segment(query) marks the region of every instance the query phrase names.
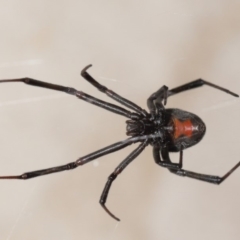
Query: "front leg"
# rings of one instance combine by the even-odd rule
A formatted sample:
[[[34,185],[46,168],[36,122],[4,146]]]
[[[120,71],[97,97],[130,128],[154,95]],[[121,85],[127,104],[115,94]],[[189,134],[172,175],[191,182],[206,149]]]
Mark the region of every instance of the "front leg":
[[[84,156],[80,158],[74,162],[71,162],[67,164],[50,168],[33,171],[24,173],[20,175],[0,176],[0,179],[16,179],[25,180],[30,179],[36,177],[43,176],[48,174],[57,173],[62,171],[74,169],[79,166],[81,166],[93,160],[106,155],[122,149],[128,146],[137,142],[141,142],[146,141],[148,140],[148,136],[141,136],[137,137],[132,137],[127,139],[123,141],[118,142],[101,149],[89,154]]]
[[[31,86],[40,87],[44,88],[63,92],[77,97],[80,99],[97,106],[112,112],[126,117],[132,119],[139,119],[139,114],[132,112],[129,111],[123,108],[118,106],[101,100],[87,94],[81,91],[79,91],[73,88],[50,83],[41,81],[35,79],[29,78],[21,78],[17,79],[0,80],[0,83],[19,82],[21,82]]]

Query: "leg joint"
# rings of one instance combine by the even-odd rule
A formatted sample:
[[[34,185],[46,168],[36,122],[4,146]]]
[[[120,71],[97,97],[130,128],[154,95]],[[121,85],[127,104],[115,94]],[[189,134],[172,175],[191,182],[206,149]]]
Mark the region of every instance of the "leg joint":
[[[67,169],[68,170],[69,170],[73,169],[77,167],[77,164],[75,162],[71,162],[73,163],[70,163],[66,165]]]
[[[114,173],[112,173],[108,178],[108,180],[112,181],[116,179],[117,175]]]

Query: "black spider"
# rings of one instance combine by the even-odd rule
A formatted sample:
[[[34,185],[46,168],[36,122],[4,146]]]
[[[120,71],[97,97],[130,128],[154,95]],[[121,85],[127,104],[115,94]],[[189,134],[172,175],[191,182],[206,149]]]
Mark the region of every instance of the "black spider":
[[[201,79],[196,80],[186,84],[170,90],[165,86],[162,87],[148,98],[147,103],[150,113],[149,113],[132,102],[122,97],[106,87],[100,84],[87,73],[87,69],[92,66],[90,64],[82,70],[81,75],[85,79],[99,90],[126,107],[130,108],[134,112],[131,112],[123,108],[107,102],[95,98],[83,92],[72,88],[44,82],[29,78],[2,80],[0,82],[23,82],[30,85],[61,91],[75,96],[90,103],[98,106],[107,110],[131,119],[126,121],[127,125],[126,134],[131,137],[123,141],[118,142],[82,157],[73,162],[60,166],[25,173],[21,175],[13,176],[1,176],[0,179],[27,179],[61,171],[73,169],[105,155],[119,150],[134,143],[141,142],[139,146],[119,164],[112,174],[108,178],[100,199],[100,204],[110,216],[119,221],[120,220],[109,211],[105,205],[111,185],[116,178],[144,149],[147,145],[151,144],[153,148],[153,156],[156,163],[161,166],[168,168],[169,171],[180,176],[184,176],[212,183],[219,184],[225,180],[234,170],[240,166],[240,161],[228,172],[222,177],[196,173],[182,169],[182,160],[183,150],[196,144],[201,140],[205,133],[206,129],[205,125],[201,119],[194,114],[178,109],[165,109],[167,98],[178,93],[205,85],[216,88],[234,96],[238,97],[240,96],[226,89],[213,84]],[[172,163],[169,157],[169,152],[180,152],[180,158],[179,163]]]

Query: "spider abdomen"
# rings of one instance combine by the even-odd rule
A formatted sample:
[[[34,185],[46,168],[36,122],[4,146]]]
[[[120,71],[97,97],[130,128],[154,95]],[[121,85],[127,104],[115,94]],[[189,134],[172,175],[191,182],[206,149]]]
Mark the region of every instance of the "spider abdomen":
[[[170,140],[168,145],[169,151],[171,151],[176,152],[181,150],[192,146],[198,143],[203,137],[206,131],[206,127],[203,121],[196,115],[195,114],[178,109],[166,109],[167,114],[168,113],[169,117],[169,121],[167,131],[168,131]]]
[[[174,118],[173,117],[174,127],[174,138],[176,139],[180,137],[181,136],[191,137],[193,132],[194,131],[198,130],[198,127],[193,125],[190,119],[183,121],[178,120],[180,119]]]

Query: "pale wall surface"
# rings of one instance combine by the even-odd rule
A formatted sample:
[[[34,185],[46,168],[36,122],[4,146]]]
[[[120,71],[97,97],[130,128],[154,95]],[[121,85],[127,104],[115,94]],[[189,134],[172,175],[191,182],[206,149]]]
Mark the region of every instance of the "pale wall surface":
[[[164,84],[171,88],[200,77],[236,92],[240,94],[240,2],[236,0],[154,1],[99,1],[95,0],[77,1],[22,1],[0,1],[0,79],[10,78],[29,77],[77,88],[102,99],[112,101],[91,86],[79,76],[80,70],[91,62],[94,66],[89,71],[99,82],[146,108],[146,98]],[[141,156],[125,170],[113,184],[107,205],[122,221],[118,223],[109,217],[97,203],[107,178],[117,165],[135,147],[133,146],[72,171],[41,177],[27,181],[0,181],[0,240],[7,240],[67,240],[83,239],[88,240],[212,240],[240,239],[240,168],[221,187],[172,175],[165,169],[159,167],[153,162],[151,146],[147,148]],[[125,139],[125,119],[90,105],[69,95],[49,90],[31,87],[18,83],[0,85],[0,147],[0,175],[16,174],[63,164],[117,141]],[[210,174],[223,175],[240,160],[240,126],[240,100],[229,95],[208,87],[205,87],[168,99],[168,107],[176,107],[195,112],[207,123],[207,133],[201,144],[184,152],[184,168]],[[174,161],[178,159],[178,154],[172,154]]]

